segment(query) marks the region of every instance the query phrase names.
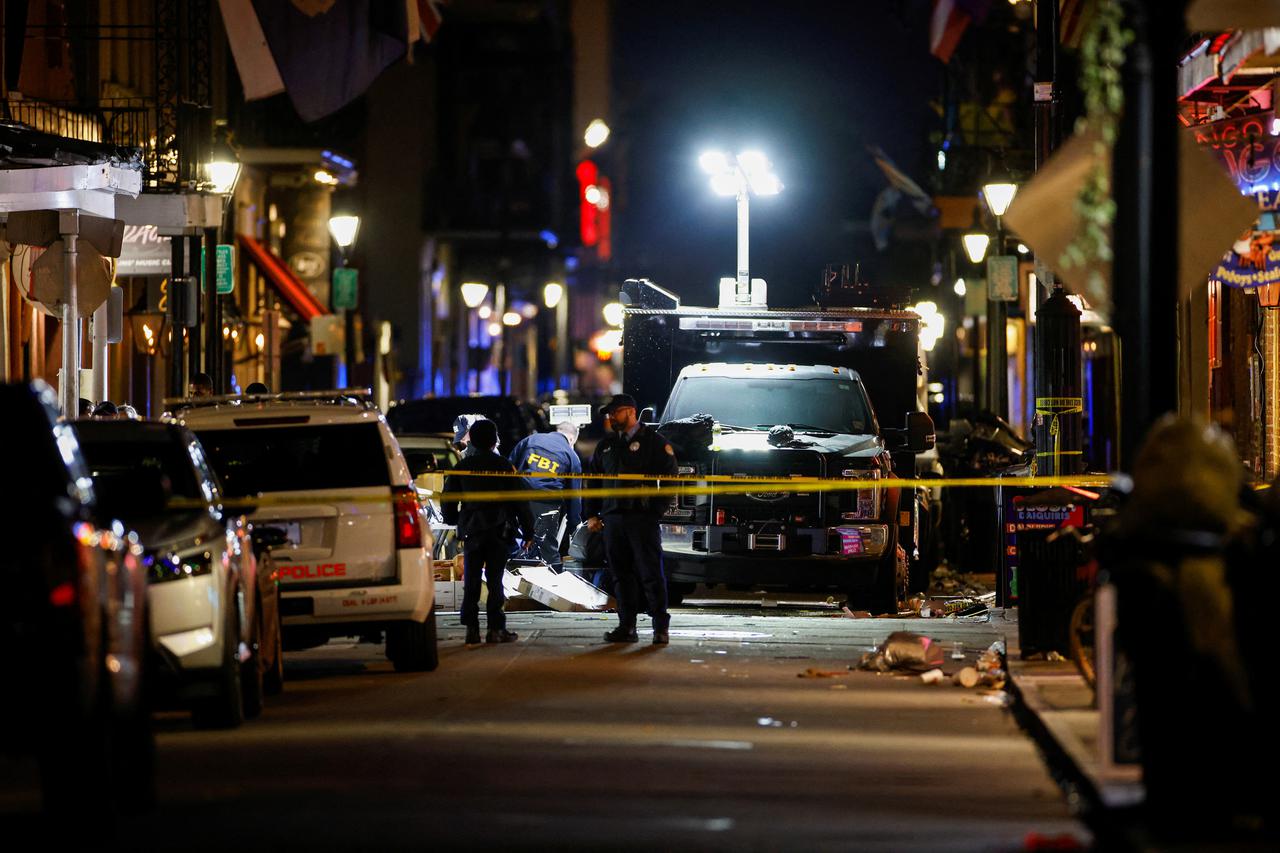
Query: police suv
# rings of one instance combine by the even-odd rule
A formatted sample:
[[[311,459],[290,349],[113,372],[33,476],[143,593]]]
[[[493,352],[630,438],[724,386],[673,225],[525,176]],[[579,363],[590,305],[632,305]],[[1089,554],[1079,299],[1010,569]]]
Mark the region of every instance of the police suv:
[[[280,578],[283,637],[286,649],[308,648],[336,636],[376,637],[385,632],[387,656],[399,671],[434,670],[438,663],[430,532],[408,468],[384,417],[369,400],[368,391],[341,390],[169,401],[176,417],[197,434],[229,500],[246,499],[256,505],[249,514],[253,525],[279,528],[285,543],[272,551]]]

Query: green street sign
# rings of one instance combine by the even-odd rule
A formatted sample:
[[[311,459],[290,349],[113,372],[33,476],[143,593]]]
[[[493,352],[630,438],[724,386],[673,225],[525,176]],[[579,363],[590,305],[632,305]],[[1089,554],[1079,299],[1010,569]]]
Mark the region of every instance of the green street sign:
[[[233,292],[235,279],[234,270],[234,246],[230,244],[217,244],[216,249],[216,292],[220,295],[225,295]],[[202,245],[200,266],[201,276],[201,292],[204,292],[204,278],[206,253]]]
[[[353,268],[341,267],[334,269],[332,273],[331,304],[333,310],[356,309],[358,301],[358,270]]]

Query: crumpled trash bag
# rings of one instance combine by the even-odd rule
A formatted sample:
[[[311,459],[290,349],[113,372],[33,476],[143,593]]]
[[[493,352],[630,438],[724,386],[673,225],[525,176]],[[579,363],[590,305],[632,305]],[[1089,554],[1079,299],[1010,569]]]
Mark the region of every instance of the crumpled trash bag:
[[[937,640],[911,632],[900,631],[890,634],[879,648],[863,655],[858,664],[859,669],[881,672],[897,670],[924,671],[942,665],[945,653],[944,645]]]
[[[686,418],[666,422],[656,430],[670,442],[678,458],[683,459],[698,458],[712,445],[714,417],[709,414],[698,413]]]

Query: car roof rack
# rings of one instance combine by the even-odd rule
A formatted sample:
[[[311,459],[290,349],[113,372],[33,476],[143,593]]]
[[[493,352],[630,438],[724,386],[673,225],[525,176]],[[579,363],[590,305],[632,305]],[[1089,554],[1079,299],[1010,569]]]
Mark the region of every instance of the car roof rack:
[[[268,402],[303,402],[326,403],[334,405],[355,405],[367,410],[376,409],[370,388],[356,388],[284,392],[261,394],[237,394],[202,397],[166,397],[163,402],[166,408],[173,411]]]

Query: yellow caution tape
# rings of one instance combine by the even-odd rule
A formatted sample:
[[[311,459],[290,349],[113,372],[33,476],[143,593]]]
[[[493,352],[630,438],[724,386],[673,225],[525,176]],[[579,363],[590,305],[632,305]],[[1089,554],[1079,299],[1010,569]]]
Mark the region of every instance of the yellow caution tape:
[[[1094,488],[1107,486],[1110,481],[1107,476],[1091,475],[1048,477],[958,478],[912,479],[885,478],[877,480],[806,478],[767,479],[724,478],[709,484],[706,477],[693,480],[674,478],[658,478],[631,475],[656,485],[623,486],[556,490],[515,489],[460,492],[427,492],[429,499],[450,502],[540,501],[579,498],[637,497],[649,498],[778,492],[807,494],[887,488],[901,489],[968,488],[1013,487],[1022,488]],[[225,499],[223,503],[229,509],[249,510],[265,506],[310,505],[320,503],[354,504],[388,501],[385,495],[352,495],[316,491],[303,494],[270,494],[252,498]],[[189,499],[172,499],[169,508],[203,508],[203,502]],[[602,479],[624,479],[625,475]],[[514,477],[518,475],[506,474],[498,476]]]

